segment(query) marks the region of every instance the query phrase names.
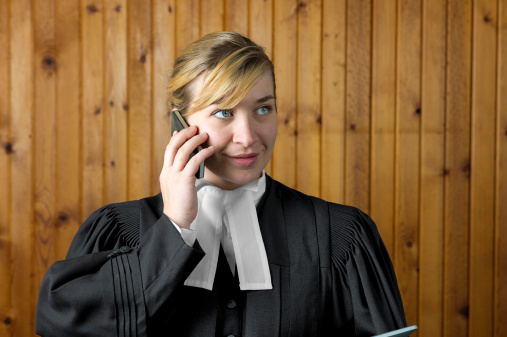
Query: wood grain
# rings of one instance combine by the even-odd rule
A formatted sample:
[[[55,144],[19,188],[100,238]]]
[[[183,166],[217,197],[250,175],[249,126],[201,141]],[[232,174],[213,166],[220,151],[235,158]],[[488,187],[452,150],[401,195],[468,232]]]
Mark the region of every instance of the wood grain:
[[[371,188],[370,197],[371,203],[370,216],[375,220],[390,255],[394,258],[394,217],[395,155],[396,97],[396,33],[397,11],[396,2],[373,2],[372,58],[371,137]]]
[[[82,163],[82,180],[81,213],[83,218],[87,218],[91,213],[103,205],[104,173],[103,167],[104,149],[104,98],[105,94],[103,89],[104,67],[104,5],[102,0],[83,0],[81,10],[82,24],[81,28],[82,46],[82,115],[81,119],[82,133],[81,147]]]
[[[151,185],[152,161],[152,76],[152,62],[151,19],[152,15],[151,8],[138,1],[128,0],[128,44],[127,69],[129,80],[127,88],[128,102],[128,154],[127,158],[128,166],[128,199],[136,199],[152,195]]]
[[[273,44],[273,58],[277,88],[277,100],[278,130],[277,139],[273,154],[273,165],[272,169],[273,177],[288,186],[294,188],[296,187],[296,119],[297,115],[296,104],[297,90],[296,86],[297,80],[297,40],[297,1],[293,0],[275,1],[274,28],[275,32]]]
[[[370,98],[371,90],[371,19],[372,13],[371,2],[361,0],[348,2],[347,15],[347,60],[346,95],[346,126],[345,141],[346,145],[345,164],[345,203],[359,208],[368,213],[370,209],[369,197],[370,188],[370,124],[371,102]]]
[[[495,195],[495,255],[494,259],[495,277],[493,298],[494,302],[493,325],[494,327],[493,336],[498,337],[507,336],[507,326],[505,323],[505,313],[507,309],[507,225],[507,206],[507,175],[505,172],[507,165],[507,24],[507,5],[500,1],[498,1],[498,10],[498,69],[496,74],[497,82],[497,86],[496,90],[497,94],[496,150]]]
[[[104,121],[105,143],[104,152],[105,204],[127,200],[127,192],[128,182],[127,175],[129,164],[127,160],[127,154],[128,140],[127,136],[128,118],[127,77],[127,4],[125,0],[110,2],[105,3],[104,14],[104,40],[105,49],[104,62],[104,110],[105,114]]]
[[[12,149],[11,158],[11,208],[10,215],[11,255],[10,300],[12,307],[10,322],[13,336],[18,337],[32,335],[34,331],[35,309],[37,294],[35,290],[35,270],[36,262],[34,258],[34,210],[33,203],[34,193],[33,186],[34,178],[33,173],[34,163],[32,154],[34,149],[33,139],[34,135],[34,60],[33,9],[30,0],[11,2],[10,7],[11,22],[10,35],[10,67],[10,74],[16,74],[10,78],[11,95],[10,100]]]
[[[11,126],[10,99],[10,86],[11,82],[10,71],[10,19],[9,4],[7,0],[0,0],[0,45],[4,47],[0,49],[0,77],[3,79],[0,83],[0,201],[0,242],[0,282],[3,286],[0,287],[0,322],[4,322],[0,327],[0,335],[8,337],[12,336],[11,324],[12,320],[11,303],[11,232],[10,228],[11,194],[11,165],[12,141],[10,132]]]
[[[298,48],[297,106],[297,129],[298,135],[296,143],[297,147],[297,188],[304,193],[316,196],[320,196],[321,142],[320,134],[322,121],[321,110],[321,27],[319,19],[322,15],[321,0],[312,0],[304,2],[300,2],[298,12]]]
[[[444,266],[443,262],[444,238],[444,193],[445,137],[446,54],[446,37],[440,33],[446,29],[447,8],[446,3],[439,0],[423,1],[422,46],[421,140],[420,207],[420,228],[419,251],[420,255],[419,296],[419,304],[418,325],[420,329],[419,337],[438,337],[443,336],[443,279]]]
[[[160,192],[159,176],[162,169],[165,149],[170,137],[170,116],[167,112],[171,111],[167,101],[167,81],[174,61],[176,57],[176,25],[175,0],[155,0],[153,4],[153,72],[152,77],[153,127],[153,151],[152,188],[154,193]]]
[[[81,12],[79,3],[72,1],[60,1],[57,6],[56,21],[57,36],[56,47],[57,56],[56,89],[56,183],[55,218],[55,256],[58,261],[66,256],[71,241],[77,230],[80,223],[80,196],[81,160],[80,149],[81,130],[80,126],[81,116],[81,97],[82,87],[81,64],[80,17]]]
[[[34,261],[35,273],[35,279],[34,292],[37,293],[45,273],[55,258],[54,246],[55,231],[54,227],[55,219],[56,159],[55,155],[56,149],[56,77],[57,67],[56,48],[55,15],[56,1],[34,2],[34,10],[37,14],[34,19],[34,28],[35,84],[34,145],[33,149],[35,170],[34,175],[34,193],[35,257]]]
[[[224,9],[224,0],[208,0],[206,1],[200,1],[200,35],[202,36],[212,32],[219,31],[223,31],[224,29],[225,16]]]
[[[188,44],[201,36],[200,33],[200,0],[176,0],[176,53],[179,54],[182,49]]]
[[[496,0],[474,1],[473,16],[473,68],[471,132],[471,169],[470,203],[470,304],[469,336],[482,335],[493,336],[493,308],[494,264],[495,194],[490,192],[495,190],[495,133],[491,131],[496,129],[496,100],[497,42],[498,38],[497,33],[498,13]]]
[[[421,96],[421,18],[422,14],[421,1],[400,1],[398,5],[398,20],[400,29],[398,34],[397,85],[396,142],[396,196],[395,205],[396,209],[395,218],[395,255],[394,259],[396,271],[400,278],[399,285],[402,296],[405,302],[405,313],[408,322],[417,322],[419,265],[419,212],[420,136]],[[406,198],[407,194],[413,197]]]
[[[249,32],[249,26],[248,5],[249,1],[239,0],[225,0],[225,30],[229,31],[233,31],[243,35],[248,36]]]
[[[344,203],[345,193],[345,168],[344,164],[345,152],[345,91],[346,69],[346,1],[338,1],[324,0],[322,6],[323,23],[322,60],[322,123],[321,142],[322,146],[321,165],[321,197],[329,201],[340,203]]]
[[[468,278],[469,266],[468,256],[469,250],[470,202],[470,156],[471,66],[472,9],[471,1],[464,1],[448,0],[447,42],[446,127],[446,164],[444,172],[445,176],[445,235],[444,278],[444,336],[467,336],[468,332],[469,302],[469,282]]]

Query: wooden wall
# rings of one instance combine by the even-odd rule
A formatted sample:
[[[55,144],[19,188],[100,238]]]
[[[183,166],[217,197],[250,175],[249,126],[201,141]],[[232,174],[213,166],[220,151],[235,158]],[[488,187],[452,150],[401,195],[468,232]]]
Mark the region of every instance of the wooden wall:
[[[394,262],[409,324],[420,325],[419,337],[507,336],[507,72],[507,0],[150,0],[0,0],[0,336],[34,336],[35,305],[41,280],[50,263],[63,258],[81,221],[97,208],[107,203],[144,197],[158,192],[158,177],[164,149],[170,135],[165,103],[165,78],[178,51],[189,42],[206,33],[218,30],[233,30],[247,35],[265,47],[274,61],[277,75],[279,128],[277,144],[268,171],[275,178],[306,193],[362,208],[375,219]]]

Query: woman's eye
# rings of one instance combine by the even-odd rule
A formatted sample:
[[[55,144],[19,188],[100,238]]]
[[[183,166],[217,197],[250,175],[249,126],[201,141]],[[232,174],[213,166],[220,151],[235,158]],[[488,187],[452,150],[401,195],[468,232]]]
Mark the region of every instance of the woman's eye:
[[[257,109],[257,113],[261,115],[265,115],[270,113],[272,109],[271,106],[263,106]]]
[[[230,110],[219,110],[214,113],[215,118],[216,117],[221,118],[227,118],[232,116],[232,111]]]

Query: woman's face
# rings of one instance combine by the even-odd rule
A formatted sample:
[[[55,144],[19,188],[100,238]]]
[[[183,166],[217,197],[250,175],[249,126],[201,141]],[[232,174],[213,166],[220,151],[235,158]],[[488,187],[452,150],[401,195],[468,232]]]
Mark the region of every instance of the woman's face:
[[[189,124],[198,126],[199,133],[206,132],[209,136],[208,141],[203,145],[208,146],[213,145],[215,149],[214,154],[205,161],[205,180],[223,189],[230,190],[238,187],[260,177],[271,156],[275,142],[277,131],[277,120],[275,106],[273,79],[271,73],[265,73],[236,107],[226,110],[222,109],[218,104],[213,104],[188,116],[187,120]],[[193,97],[197,97],[201,91],[204,78],[197,78],[193,86]]]

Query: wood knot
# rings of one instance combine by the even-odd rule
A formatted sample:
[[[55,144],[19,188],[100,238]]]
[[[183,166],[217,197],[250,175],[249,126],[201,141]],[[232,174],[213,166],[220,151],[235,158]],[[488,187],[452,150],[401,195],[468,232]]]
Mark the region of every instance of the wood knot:
[[[99,106],[94,112],[95,115],[99,115],[101,113],[101,109]]]
[[[471,167],[469,163],[468,163],[463,166],[462,171],[467,177],[470,177]]]
[[[492,21],[491,15],[492,14],[488,13],[484,16],[483,21],[486,23],[488,23]]]
[[[172,13],[173,10],[171,5],[169,5],[168,8],[168,12],[171,13]]]
[[[58,219],[60,223],[64,223],[68,221],[68,215],[65,213],[60,213],[58,217]]]
[[[114,105],[114,101],[110,100],[112,101],[109,101],[109,104],[112,108]]]
[[[121,5],[118,5],[114,8],[115,12],[120,13],[121,11]]]
[[[93,14],[97,12],[98,12],[98,8],[93,4],[91,4],[86,7],[86,9],[88,14]]]
[[[321,124],[322,122],[322,117],[321,116],[317,116],[316,121],[317,124]]]
[[[110,164],[112,167],[115,167],[116,164],[115,161],[111,161]]]
[[[459,310],[459,313],[463,318],[468,319],[469,317],[469,307],[467,306],[464,307]]]
[[[412,248],[413,244],[412,241],[407,241],[406,244],[407,248]]]
[[[56,66],[56,62],[54,57],[50,55],[47,55],[43,57],[42,62],[43,69],[54,70]]]
[[[350,124],[350,130],[356,130],[356,124]]]
[[[450,169],[444,168],[443,172],[443,176],[448,176],[450,173]]]
[[[144,53],[140,56],[139,60],[141,63],[145,63],[146,61],[146,54]]]
[[[307,2],[301,1],[299,3],[299,8],[303,9],[304,8],[309,4],[305,3]]]
[[[13,144],[9,142],[5,144],[4,145],[4,149],[6,154],[10,154],[14,153],[14,151]]]
[[[421,112],[421,108],[417,108],[415,111],[416,114],[420,115],[422,111]]]
[[[122,107],[124,111],[128,111],[128,104],[123,104]]]
[[[9,317],[5,317],[4,322],[5,325],[10,325],[12,322],[11,318]]]

